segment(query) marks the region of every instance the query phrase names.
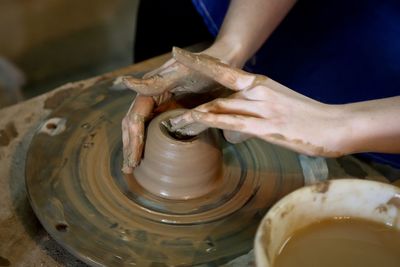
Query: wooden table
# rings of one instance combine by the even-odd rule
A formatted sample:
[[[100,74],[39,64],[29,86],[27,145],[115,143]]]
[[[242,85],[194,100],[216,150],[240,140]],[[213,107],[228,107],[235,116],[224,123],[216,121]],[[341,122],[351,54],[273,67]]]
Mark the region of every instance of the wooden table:
[[[35,129],[42,123],[43,119],[47,116],[65,100],[78,94],[93,85],[107,79],[112,79],[120,75],[137,72],[145,72],[159,66],[171,56],[167,54],[131,66],[85,80],[66,84],[47,93],[10,107],[0,110],[0,250],[0,266],[87,266],[81,262],[58,245],[44,230],[36,218],[31,208],[26,194],[24,173],[26,154]],[[328,160],[330,178],[349,176],[379,180],[386,180],[379,173],[352,157],[345,157],[338,160]],[[226,265],[228,266],[254,266],[253,255],[251,252]]]

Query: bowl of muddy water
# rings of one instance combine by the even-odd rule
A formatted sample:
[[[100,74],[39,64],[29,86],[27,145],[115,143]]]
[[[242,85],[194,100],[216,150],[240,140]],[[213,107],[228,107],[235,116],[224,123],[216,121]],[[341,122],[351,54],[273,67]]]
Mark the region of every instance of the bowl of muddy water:
[[[263,219],[257,231],[255,242],[255,251],[257,267],[300,267],[361,266],[365,267],[374,266],[400,266],[400,188],[391,185],[372,181],[349,179],[340,179],[313,185],[296,190],[282,199],[273,206]]]

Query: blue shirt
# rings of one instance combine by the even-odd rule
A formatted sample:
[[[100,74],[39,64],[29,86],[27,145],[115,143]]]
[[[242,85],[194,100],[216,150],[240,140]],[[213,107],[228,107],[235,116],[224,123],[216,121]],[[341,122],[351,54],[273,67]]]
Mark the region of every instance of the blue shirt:
[[[280,25],[254,57],[245,65],[245,69],[254,73],[264,74],[298,92],[319,101],[330,104],[341,104],[400,95],[400,0],[384,0],[380,1],[366,0],[305,0],[298,2]],[[229,0],[191,0],[203,18],[208,28],[212,34],[216,35],[221,25],[229,4]],[[362,156],[400,169],[400,154],[363,153]]]

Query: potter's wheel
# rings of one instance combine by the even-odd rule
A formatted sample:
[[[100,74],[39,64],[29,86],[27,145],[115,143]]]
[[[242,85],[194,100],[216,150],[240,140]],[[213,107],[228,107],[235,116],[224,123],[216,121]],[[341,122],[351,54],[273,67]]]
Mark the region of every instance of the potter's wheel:
[[[251,249],[258,224],[268,208],[282,196],[303,185],[303,178],[296,154],[286,150],[255,139],[236,145],[228,144],[221,139],[223,168],[221,181],[216,188],[209,193],[193,199],[166,199],[149,192],[139,185],[133,177],[124,177],[120,170],[122,159],[122,149],[120,123],[134,96],[132,92],[110,90],[110,82],[94,86],[55,110],[37,132],[31,144],[26,165],[26,180],[30,201],[37,216],[45,228],[56,241],[86,263],[93,265],[108,266],[190,266],[206,263],[220,264],[247,252]]]

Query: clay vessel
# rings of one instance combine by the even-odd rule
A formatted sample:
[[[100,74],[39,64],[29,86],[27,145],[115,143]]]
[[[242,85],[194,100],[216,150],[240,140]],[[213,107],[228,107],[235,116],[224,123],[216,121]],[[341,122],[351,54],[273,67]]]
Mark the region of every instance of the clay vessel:
[[[216,186],[218,182],[221,170],[222,162],[222,153],[218,144],[219,135],[215,129],[210,129],[203,132],[197,136],[185,139],[178,139],[172,136],[161,122],[183,113],[185,109],[177,109],[163,113],[152,120],[147,130],[147,134],[144,157],[141,163],[134,171],[134,177],[141,186],[153,194],[168,199],[189,199],[203,196],[212,191]]]

